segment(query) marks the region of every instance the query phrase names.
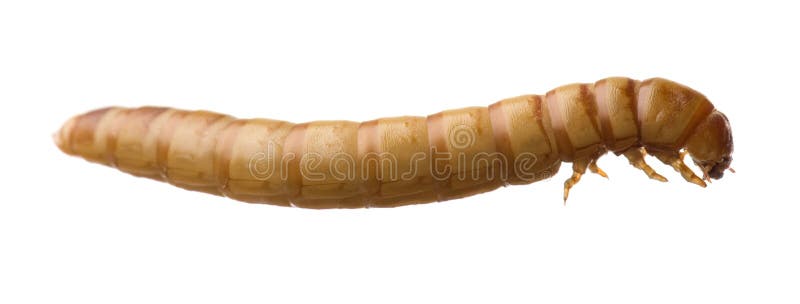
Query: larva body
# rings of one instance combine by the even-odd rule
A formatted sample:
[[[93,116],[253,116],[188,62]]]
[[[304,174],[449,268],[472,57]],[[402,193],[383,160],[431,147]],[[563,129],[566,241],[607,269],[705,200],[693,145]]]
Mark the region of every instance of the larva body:
[[[164,181],[183,188],[226,196],[242,201],[311,208],[389,207],[454,199],[492,190],[504,185],[526,184],[550,177],[557,172],[562,161],[573,163],[573,176],[565,182],[564,199],[586,169],[605,175],[596,165],[596,160],[608,151],[624,155],[651,178],[665,180],[643,162],[645,150],[676,169],[689,181],[704,186],[704,182],[683,164],[681,151],[684,147],[704,172],[704,178],[719,178],[731,161],[732,139],[727,119],[701,94],[685,86],[660,78],[638,81],[626,78],[607,78],[592,84],[572,84],[553,89],[545,95],[527,95],[501,100],[487,107],[474,107],[445,111],[425,117],[408,116],[378,119],[361,123],[346,121],[318,121],[298,124],[268,119],[239,119],[211,112],[149,107],[131,109],[114,107],[101,109],[77,116],[68,121],[54,137],[62,151],[136,175]]]

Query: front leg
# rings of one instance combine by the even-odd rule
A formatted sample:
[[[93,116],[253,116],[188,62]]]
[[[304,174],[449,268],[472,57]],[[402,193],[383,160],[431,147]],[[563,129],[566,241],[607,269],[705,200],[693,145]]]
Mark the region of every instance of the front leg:
[[[672,167],[681,174],[684,179],[689,182],[697,185],[702,187],[706,187],[706,183],[699,177],[684,163],[683,158],[683,154],[676,152],[667,152],[655,151],[650,153],[664,163]]]

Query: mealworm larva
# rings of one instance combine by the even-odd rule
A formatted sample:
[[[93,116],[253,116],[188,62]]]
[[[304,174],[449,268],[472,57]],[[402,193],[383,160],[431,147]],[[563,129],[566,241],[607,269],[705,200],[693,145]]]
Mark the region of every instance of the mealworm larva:
[[[445,111],[425,117],[408,116],[377,119],[360,123],[348,121],[317,121],[298,124],[268,119],[241,119],[206,111],[187,111],[157,107],[126,108],[112,107],[95,110],[69,119],[54,136],[57,146],[65,153],[117,168],[133,175],[165,181],[182,188],[225,196],[242,201],[311,208],[389,207],[454,199],[492,190],[501,186],[526,184],[551,177],[557,172],[562,161],[572,163],[573,174],[564,184],[564,200],[586,170],[607,176],[597,165],[598,158],[609,151],[626,157],[632,165],[654,180],[667,181],[643,160],[647,152],[676,170],[689,182],[705,187],[704,180],[719,179],[730,165],[733,144],[729,120],[701,94],[683,85],[661,78],[640,81],[613,76],[591,84],[572,84],[559,87],[543,95],[525,95],[501,100],[487,107],[472,107]],[[682,161],[687,152],[703,172],[702,180]]]

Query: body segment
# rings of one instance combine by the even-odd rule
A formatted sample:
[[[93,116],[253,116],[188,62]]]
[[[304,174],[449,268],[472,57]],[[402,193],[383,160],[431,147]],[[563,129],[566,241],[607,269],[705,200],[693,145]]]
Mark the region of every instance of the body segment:
[[[242,201],[311,208],[389,207],[454,199],[492,190],[505,185],[526,184],[554,176],[563,161],[573,162],[573,174],[565,184],[565,195],[587,169],[605,175],[596,165],[597,158],[609,151],[627,156],[632,164],[654,179],[664,179],[643,161],[645,150],[674,167],[690,181],[702,183],[680,160],[680,150],[689,141],[703,158],[698,163],[707,174],[718,164],[719,149],[702,145],[707,138],[724,136],[714,128],[730,128],[726,121],[701,94],[673,82],[657,78],[640,82],[626,78],[607,78],[592,84],[575,84],[559,87],[543,95],[525,95],[499,101],[487,107],[474,107],[445,111],[424,117],[410,116],[383,118],[359,123],[348,121],[317,121],[299,124],[269,119],[236,119],[230,116],[204,111],[186,111],[156,107],[99,109],[73,118],[56,134],[56,143],[62,151],[139,176],[165,181],[186,189],[227,196]],[[723,139],[714,145],[728,145],[727,158],[732,150],[730,140]],[[698,126],[703,126],[699,136],[694,134]],[[707,117],[718,117],[707,123]]]

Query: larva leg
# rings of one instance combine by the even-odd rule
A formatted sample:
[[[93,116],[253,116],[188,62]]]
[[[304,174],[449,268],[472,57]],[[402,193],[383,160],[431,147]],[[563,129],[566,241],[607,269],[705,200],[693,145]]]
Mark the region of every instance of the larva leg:
[[[565,181],[564,186],[564,194],[563,196],[565,204],[568,197],[571,188],[580,181],[581,177],[585,172],[587,168],[592,161],[593,160],[587,159],[577,159],[573,161],[573,173],[571,177]]]
[[[603,177],[608,178],[608,174],[598,167],[597,163],[597,159],[595,159],[589,164],[588,168],[591,172],[599,175]]]
[[[712,181],[709,174],[711,167],[700,167],[703,177],[702,175],[702,180],[708,183],[712,183]],[[681,158],[682,160],[687,153],[687,151],[686,152],[685,150],[679,153],[680,160]]]
[[[632,148],[624,152],[625,157],[629,160],[630,164],[639,169],[645,172],[645,173],[649,178],[663,182],[667,182],[667,179],[663,176],[659,174],[651,167],[646,163],[644,157],[646,154],[644,148]]]
[[[669,165],[682,175],[683,178],[687,181],[702,187],[706,187],[706,183],[691,170],[684,162],[681,154],[677,153],[661,152],[651,153],[655,156],[665,164]]]

